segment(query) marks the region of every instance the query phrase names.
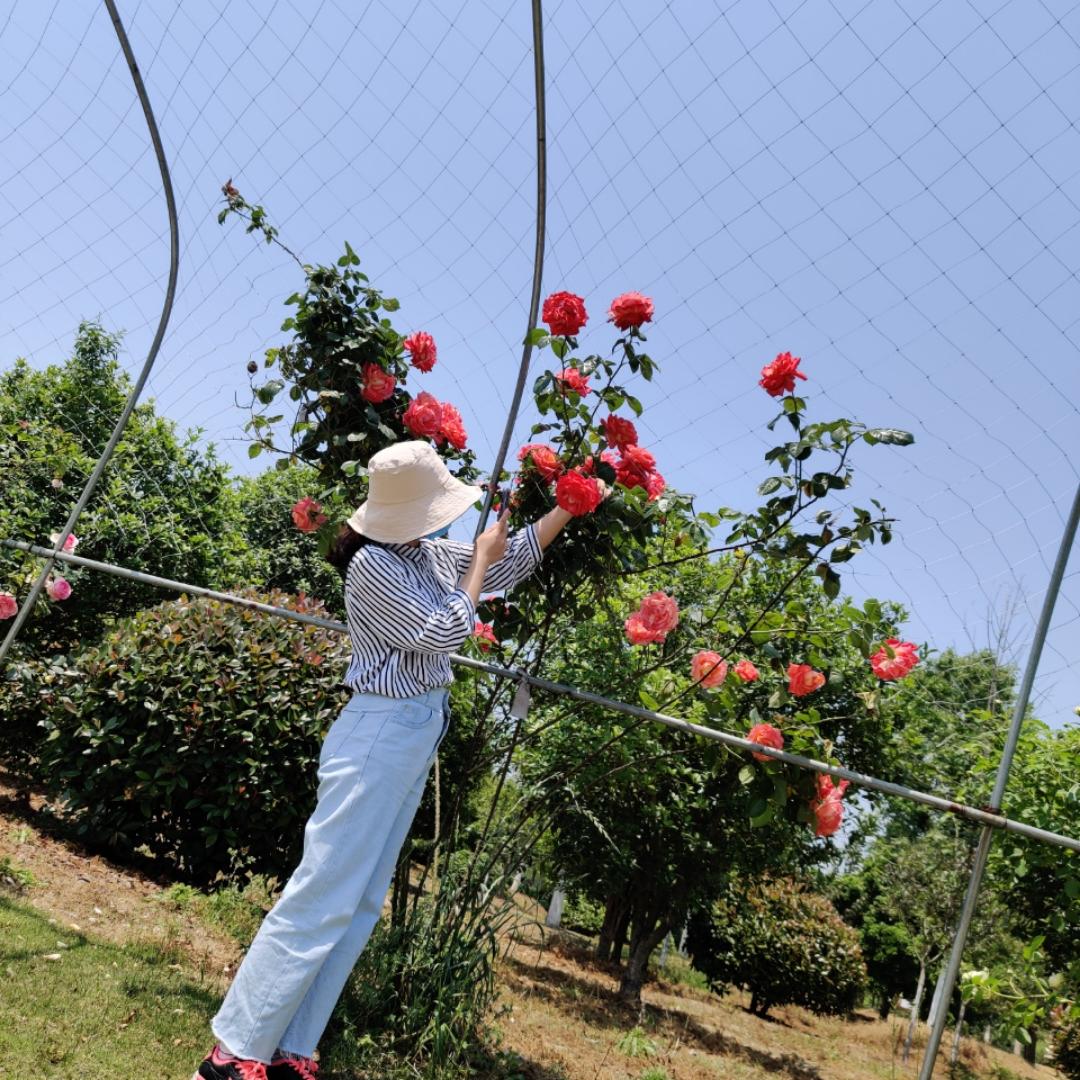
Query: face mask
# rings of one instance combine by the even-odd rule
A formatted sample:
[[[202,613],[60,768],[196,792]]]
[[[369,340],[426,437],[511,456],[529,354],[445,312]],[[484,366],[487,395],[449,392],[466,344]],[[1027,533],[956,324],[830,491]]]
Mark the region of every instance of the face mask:
[[[421,537],[420,539],[429,539],[444,538],[448,536],[450,526],[447,525],[438,530]]]

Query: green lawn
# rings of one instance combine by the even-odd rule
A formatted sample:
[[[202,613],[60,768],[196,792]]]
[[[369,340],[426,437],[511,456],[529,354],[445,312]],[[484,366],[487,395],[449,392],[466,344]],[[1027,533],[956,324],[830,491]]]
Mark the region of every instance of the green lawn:
[[[50,924],[46,917],[26,905],[0,897],[0,1078],[104,1080],[111,1077],[152,1077],[156,1080],[187,1080],[207,1050],[211,1038],[208,1024],[220,998],[214,989],[198,985],[172,955],[137,946],[118,946],[92,941],[74,931]]]

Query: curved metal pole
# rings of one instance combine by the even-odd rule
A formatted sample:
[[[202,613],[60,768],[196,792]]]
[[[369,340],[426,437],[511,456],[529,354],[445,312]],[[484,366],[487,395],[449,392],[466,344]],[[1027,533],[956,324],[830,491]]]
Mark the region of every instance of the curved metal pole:
[[[1010,727],[1000,763],[989,809],[999,815],[1035,676],[1069,556],[1080,522],[1080,486],[1078,486],[1047,589],[1018,694]],[[956,982],[988,858],[993,832],[989,825],[984,825],[977,845],[967,892],[943,978],[941,997],[924,1053],[919,1080],[932,1080],[936,1059],[945,1028],[948,1011],[947,1004]]]
[[[168,282],[163,306],[156,333],[141,371],[110,437],[42,569],[0,646],[0,665],[1,669],[21,629],[30,616],[60,551],[90,499],[121,437],[144,387],[159,350],[174,302],[178,271],[179,235],[177,212],[172,183],[164,150],[152,108],[126,32],[113,0],[104,0],[132,77],[147,124],[160,171],[166,201],[170,233],[170,257]]]
[[[516,385],[506,424],[491,475],[491,483],[485,498],[475,533],[476,537],[484,530],[491,510],[495,492],[511,441],[529,371],[533,347],[528,334],[537,324],[540,306],[546,229],[546,108],[543,42],[543,16],[541,0],[532,0],[533,43],[536,115],[537,179],[535,243],[533,274],[528,323]]]

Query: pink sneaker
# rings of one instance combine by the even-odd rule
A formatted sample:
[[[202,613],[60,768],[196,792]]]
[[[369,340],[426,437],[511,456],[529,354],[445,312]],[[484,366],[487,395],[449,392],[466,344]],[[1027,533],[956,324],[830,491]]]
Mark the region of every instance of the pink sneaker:
[[[267,1071],[267,1080],[317,1080],[318,1068],[317,1062],[311,1058],[293,1057],[277,1054],[272,1059]]]
[[[268,1080],[267,1066],[261,1062],[249,1059],[242,1059],[223,1052],[216,1044],[211,1052],[200,1065],[191,1080]]]

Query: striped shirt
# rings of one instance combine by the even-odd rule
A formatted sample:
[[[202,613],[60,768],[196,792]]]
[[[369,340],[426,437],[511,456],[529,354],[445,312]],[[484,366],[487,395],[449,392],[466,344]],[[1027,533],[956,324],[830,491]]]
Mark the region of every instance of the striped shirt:
[[[419,546],[368,543],[357,550],[346,569],[345,595],[352,656],[344,681],[350,690],[403,698],[451,684],[453,677],[448,653],[459,649],[474,632],[477,612],[469,594],[457,586],[472,559],[474,545],[443,539],[421,540]],[[542,557],[536,524],[511,534],[504,557],[489,567],[481,586],[487,591],[509,589],[532,573]]]

